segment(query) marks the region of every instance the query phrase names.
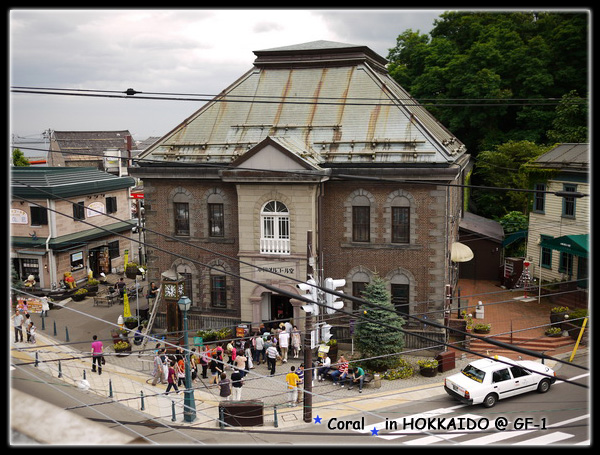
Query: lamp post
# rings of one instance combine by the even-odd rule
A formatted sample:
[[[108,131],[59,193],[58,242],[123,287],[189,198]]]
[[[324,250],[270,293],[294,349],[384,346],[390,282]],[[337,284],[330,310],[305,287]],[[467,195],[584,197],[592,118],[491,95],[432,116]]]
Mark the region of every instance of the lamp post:
[[[188,336],[188,325],[187,312],[191,305],[191,300],[185,295],[178,300],[178,305],[184,316],[184,346],[186,358],[185,365],[185,385],[186,389],[184,393],[184,422],[193,422],[196,417],[195,401],[191,382],[190,359]]]

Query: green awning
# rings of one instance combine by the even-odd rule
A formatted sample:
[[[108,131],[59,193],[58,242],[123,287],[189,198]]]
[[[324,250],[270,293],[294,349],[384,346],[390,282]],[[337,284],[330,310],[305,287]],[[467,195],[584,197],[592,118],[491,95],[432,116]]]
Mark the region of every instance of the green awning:
[[[526,239],[528,235],[528,231],[526,229],[525,231],[521,231],[508,235],[503,241],[501,246],[506,247],[520,240],[522,240]]]
[[[137,225],[137,220],[130,219],[95,228],[87,229],[74,233],[56,237],[51,239],[48,245],[52,250],[61,250],[78,244],[82,244],[116,233],[120,233],[131,229]],[[46,238],[21,237],[11,236],[11,246],[14,248],[18,247],[25,248],[45,247]]]
[[[589,253],[589,234],[582,234],[580,235],[567,235],[554,238],[543,238],[540,244],[541,247],[551,249],[585,258],[587,258]]]

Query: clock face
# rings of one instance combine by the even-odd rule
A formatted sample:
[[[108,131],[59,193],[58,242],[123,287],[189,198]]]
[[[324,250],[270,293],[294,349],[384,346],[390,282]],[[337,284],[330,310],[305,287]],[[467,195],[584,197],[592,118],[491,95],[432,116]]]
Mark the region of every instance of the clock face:
[[[179,297],[184,295],[184,283],[179,283],[178,285],[178,289],[177,289]]]
[[[166,298],[176,298],[176,285],[174,284],[166,284],[164,288],[164,294]]]

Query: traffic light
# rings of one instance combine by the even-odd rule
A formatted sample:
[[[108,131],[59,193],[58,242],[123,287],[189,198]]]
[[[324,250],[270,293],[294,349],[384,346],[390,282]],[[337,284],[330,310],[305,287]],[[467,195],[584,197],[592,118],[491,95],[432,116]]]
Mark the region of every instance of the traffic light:
[[[300,283],[296,285],[299,289],[305,292],[304,298],[305,297],[316,303],[312,304],[306,304],[302,305],[302,309],[306,312],[315,315],[319,315],[318,295],[318,290],[316,286],[316,281],[311,278],[305,283]]]
[[[321,338],[323,343],[327,343],[330,339],[332,335],[331,330],[332,326],[326,323],[323,323],[321,327]]]
[[[326,292],[325,297],[326,310],[328,314],[333,314],[337,310],[344,308],[344,304],[339,297],[328,292]],[[336,289],[343,287],[346,283],[346,279],[339,279],[335,280],[331,278],[325,278],[325,289],[331,290],[342,293],[342,291]]]

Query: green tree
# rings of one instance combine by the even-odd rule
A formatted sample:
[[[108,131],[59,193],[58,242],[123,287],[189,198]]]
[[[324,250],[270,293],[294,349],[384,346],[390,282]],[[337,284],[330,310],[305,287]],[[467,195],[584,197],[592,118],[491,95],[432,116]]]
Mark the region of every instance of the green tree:
[[[583,99],[579,97],[576,91],[572,91],[564,96],[556,109],[556,115],[552,123],[552,129],[548,131],[547,135],[551,141],[563,143],[585,143],[589,142],[587,121],[588,117],[588,110],[587,105]]]
[[[391,296],[386,287],[386,282],[379,277],[375,278],[365,289],[361,297],[369,303],[361,305],[360,312],[360,317],[355,330],[355,345],[361,353],[363,358],[377,358],[365,361],[364,366],[375,371],[383,371],[397,366],[400,359],[399,356],[385,356],[401,352],[404,346],[404,335],[401,330],[405,320],[397,314],[391,301]]]
[[[530,171],[528,165],[552,147],[540,146],[528,141],[510,141],[496,147],[492,150],[480,152],[477,158],[474,174],[479,176],[480,180],[486,182],[486,186],[501,188],[530,189]],[[527,214],[530,198],[529,193],[516,191],[501,191],[488,189],[472,188],[471,192],[470,207],[481,216],[498,219],[509,212],[516,211]]]
[[[13,166],[30,166],[30,163],[21,150],[17,148],[14,148],[12,154],[12,158]]]
[[[409,30],[398,36],[395,48],[390,49],[388,56],[390,75],[426,107],[465,144],[473,156],[504,142],[526,140],[542,144],[554,141],[547,136],[548,127],[558,115],[553,101],[574,90],[584,97],[588,94],[588,41],[590,16],[584,12],[470,12],[460,11],[443,13],[428,36]],[[578,119],[580,126],[586,126],[587,120]]]
[[[515,233],[528,231],[528,217],[524,214],[518,211],[511,211],[498,220],[504,230],[505,236]],[[505,253],[505,257],[523,257],[526,253],[526,242],[522,241],[519,241],[507,246]]]

